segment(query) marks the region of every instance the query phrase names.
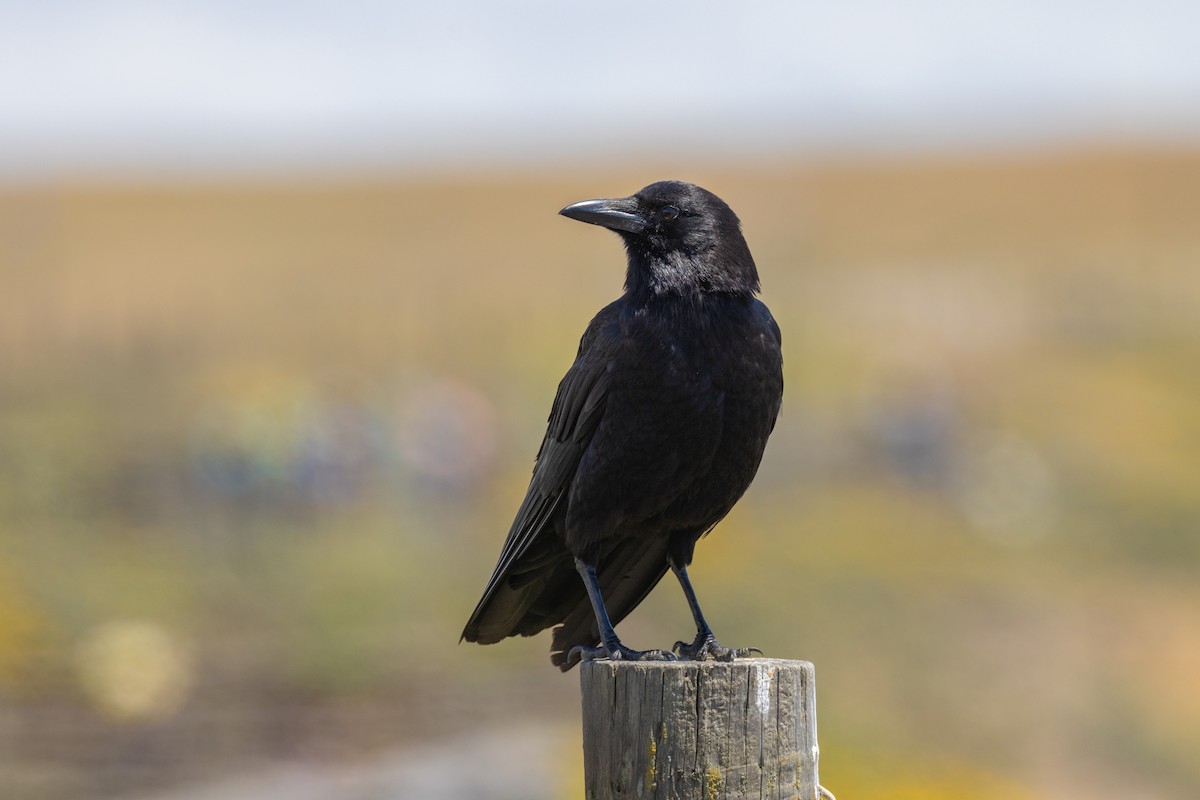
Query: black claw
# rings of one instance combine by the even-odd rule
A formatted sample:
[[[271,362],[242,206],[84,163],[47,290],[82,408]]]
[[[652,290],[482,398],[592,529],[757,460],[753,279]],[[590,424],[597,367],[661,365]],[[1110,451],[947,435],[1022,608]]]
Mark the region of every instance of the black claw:
[[[600,647],[588,647],[579,645],[572,648],[568,653],[566,663],[571,664],[577,661],[590,661],[606,657],[607,651]]]
[[[578,655],[578,660],[585,661],[598,660],[647,661],[677,661],[676,654],[668,650],[652,649],[644,651],[636,651],[619,643],[614,647],[603,646],[595,647],[575,646],[568,652],[568,663],[573,662]]]
[[[711,634],[699,634],[691,644],[686,644],[681,641],[675,643],[673,650],[681,658],[687,660],[704,661],[711,657],[718,661],[729,662],[739,658],[745,658],[755,654],[762,656],[762,651],[756,648],[727,648],[719,644]]]

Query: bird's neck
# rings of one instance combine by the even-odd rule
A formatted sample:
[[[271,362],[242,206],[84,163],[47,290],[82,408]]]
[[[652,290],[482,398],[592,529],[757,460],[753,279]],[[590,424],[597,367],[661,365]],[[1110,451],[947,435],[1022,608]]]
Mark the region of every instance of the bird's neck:
[[[636,299],[648,300],[657,297],[693,298],[707,294],[752,296],[758,289],[757,274],[747,252],[746,261],[726,259],[723,263],[711,253],[698,257],[675,252],[664,254],[638,252],[630,249],[625,286],[627,294]]]

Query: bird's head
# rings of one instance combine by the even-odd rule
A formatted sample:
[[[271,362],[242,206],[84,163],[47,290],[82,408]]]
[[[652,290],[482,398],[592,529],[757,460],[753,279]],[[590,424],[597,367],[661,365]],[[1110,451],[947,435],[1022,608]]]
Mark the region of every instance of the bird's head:
[[[632,293],[693,295],[697,293],[752,294],[760,288],[755,264],[741,232],[738,218],[725,202],[712,193],[696,185],[679,181],[662,181],[649,185],[630,197],[582,201],[563,208],[559,213],[570,218],[609,228],[622,236],[629,255],[626,289]]]

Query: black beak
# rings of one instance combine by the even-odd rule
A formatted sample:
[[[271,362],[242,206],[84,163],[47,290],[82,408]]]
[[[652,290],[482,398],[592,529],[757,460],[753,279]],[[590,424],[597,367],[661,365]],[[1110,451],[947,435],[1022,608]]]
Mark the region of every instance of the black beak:
[[[616,230],[638,234],[644,231],[648,224],[647,220],[638,213],[638,203],[634,197],[627,198],[587,200],[569,205],[558,212],[563,216],[580,221]]]

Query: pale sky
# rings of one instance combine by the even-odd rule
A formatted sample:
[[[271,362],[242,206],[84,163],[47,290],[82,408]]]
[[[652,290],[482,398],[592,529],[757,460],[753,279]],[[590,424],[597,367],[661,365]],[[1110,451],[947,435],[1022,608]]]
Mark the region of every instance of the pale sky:
[[[989,0],[956,2],[865,0],[715,3],[671,0],[507,0],[503,2],[313,2],[121,0],[0,0],[0,178],[78,171],[250,169],[381,165],[422,168],[477,162],[583,158],[597,151],[649,153],[682,149],[725,156],[790,149],[862,149],[1021,144],[1058,139],[1156,138],[1200,140],[1200,2],[1192,0]]]

